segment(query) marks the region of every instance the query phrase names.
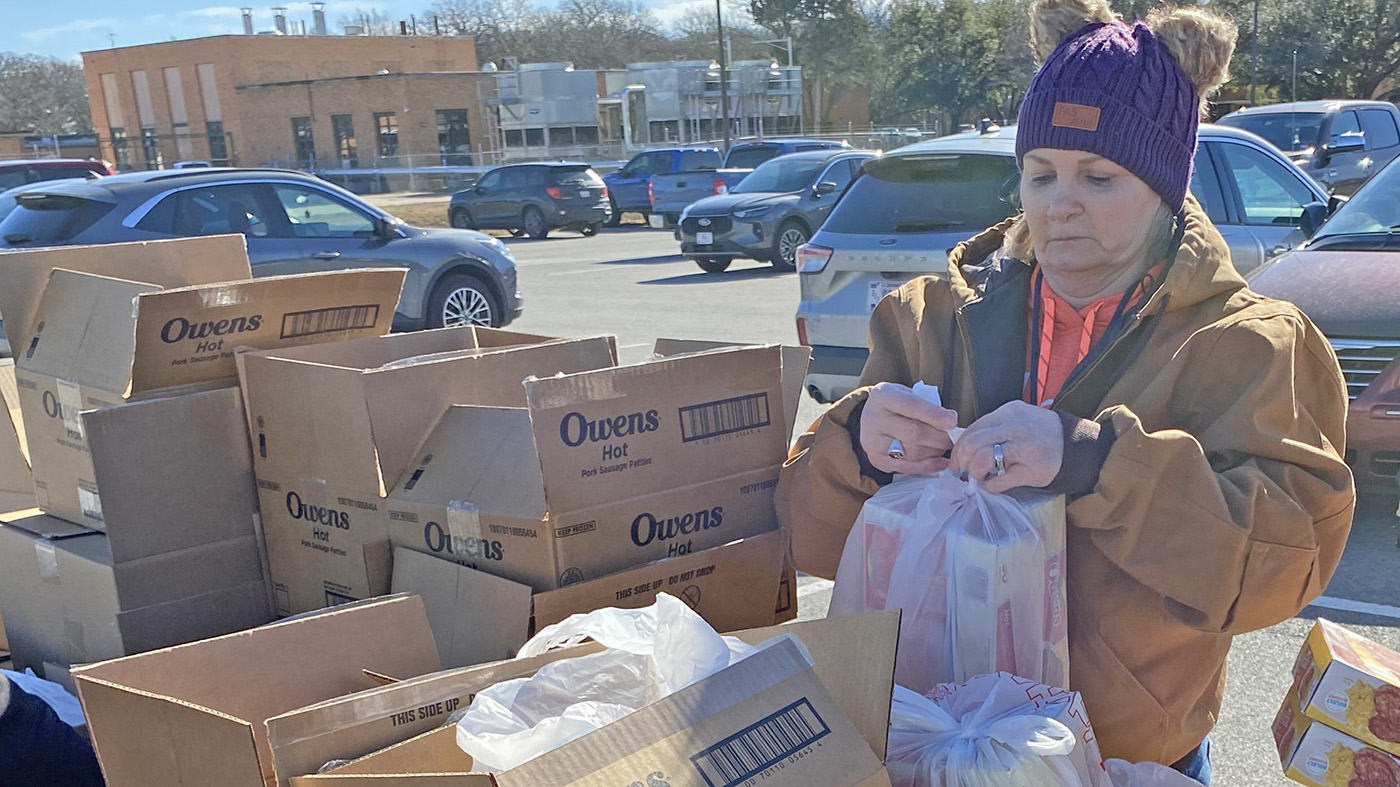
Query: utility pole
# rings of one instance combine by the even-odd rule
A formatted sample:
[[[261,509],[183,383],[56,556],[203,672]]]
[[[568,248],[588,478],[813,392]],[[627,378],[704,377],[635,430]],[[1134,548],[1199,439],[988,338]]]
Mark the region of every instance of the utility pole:
[[[1253,9],[1253,30],[1252,53],[1252,71],[1250,89],[1250,105],[1257,105],[1257,93],[1259,50],[1259,16],[1260,0],[1254,0]]]
[[[720,95],[722,114],[722,120],[724,127],[724,150],[727,157],[731,144],[731,135],[727,86],[728,78],[727,71],[728,65],[726,57],[726,44],[722,18],[722,0],[715,0],[718,41],[719,70],[720,78]]]
[[[1294,49],[1292,52],[1292,90],[1291,101],[1296,102],[1297,100],[1297,60],[1298,50]]]

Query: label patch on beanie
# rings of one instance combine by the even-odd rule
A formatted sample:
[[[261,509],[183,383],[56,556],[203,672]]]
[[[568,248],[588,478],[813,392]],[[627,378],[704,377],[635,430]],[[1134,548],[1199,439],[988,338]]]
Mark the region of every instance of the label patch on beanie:
[[[1095,132],[1099,126],[1101,112],[1100,108],[1092,106],[1066,102],[1055,102],[1051,122],[1052,126]]]

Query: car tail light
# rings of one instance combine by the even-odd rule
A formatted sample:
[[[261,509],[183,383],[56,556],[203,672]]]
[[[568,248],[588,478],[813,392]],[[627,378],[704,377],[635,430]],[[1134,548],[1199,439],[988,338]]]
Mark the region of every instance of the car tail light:
[[[716,178],[712,181],[713,195],[722,195],[727,194],[728,190],[727,184],[721,178]]]
[[[654,210],[655,204],[654,184],[649,181],[647,186],[649,203]]]
[[[824,270],[834,253],[832,249],[808,244],[799,247],[796,253],[796,261],[797,269],[800,274],[817,274]]]
[[[549,186],[546,190],[550,197],[556,200],[562,199],[562,191],[560,187],[556,186]]]
[[[603,184],[601,194],[602,198],[608,198],[609,194],[608,188]]]
[[[807,334],[806,321],[804,317],[798,317],[796,321],[798,340],[799,344],[805,346],[810,346],[809,343]]]

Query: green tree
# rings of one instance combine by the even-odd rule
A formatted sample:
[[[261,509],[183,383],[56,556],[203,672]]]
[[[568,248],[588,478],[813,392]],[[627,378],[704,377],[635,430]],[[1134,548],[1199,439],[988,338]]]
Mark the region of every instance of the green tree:
[[[895,75],[890,103],[903,114],[916,114],[929,110],[945,112],[953,127],[987,105],[999,91],[1014,89],[1013,76],[997,68],[1007,42],[1002,32],[994,28],[985,4],[969,0],[943,0],[936,2],[921,0],[896,0],[890,20],[891,68]],[[1019,36],[1025,42],[1026,28],[1023,17],[1015,32],[1007,29],[1006,36]]]
[[[795,44],[797,64],[804,68],[804,86],[808,115],[818,124],[828,122],[831,108],[852,89],[868,87],[876,58],[876,47],[872,34],[874,27],[857,0],[750,0],[749,11],[754,22],[777,37],[791,37]]]

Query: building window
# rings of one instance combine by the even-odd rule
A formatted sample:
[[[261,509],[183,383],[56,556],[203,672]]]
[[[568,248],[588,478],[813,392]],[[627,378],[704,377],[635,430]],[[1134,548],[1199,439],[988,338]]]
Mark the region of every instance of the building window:
[[[504,131],[505,146],[509,148],[514,148],[523,147],[523,132],[517,129],[513,130],[508,129]]]
[[[525,145],[528,147],[543,147],[545,144],[545,136],[543,128],[525,129]]]
[[[230,165],[226,136],[221,121],[208,121],[206,125],[206,136],[208,141],[210,162],[217,165]]]
[[[443,165],[471,165],[472,161],[470,153],[470,139],[467,109],[436,110],[439,148]]]
[[[585,127],[574,127],[575,142],[580,145],[595,145],[599,144],[599,128],[595,126],[589,126]]]
[[[309,167],[314,165],[315,155],[312,125],[311,117],[298,117],[291,120],[293,129],[296,164],[300,166]]]
[[[125,171],[131,168],[130,155],[127,146],[128,136],[123,128],[110,128],[110,137],[116,169]]]
[[[385,158],[397,155],[398,139],[397,119],[394,113],[375,113],[375,120],[377,132],[377,150],[379,158]]]
[[[141,135],[143,152],[145,163],[147,169],[160,169],[164,167],[155,128],[141,128]]]
[[[573,129],[569,127],[561,128],[548,128],[548,133],[549,145],[555,147],[568,147],[574,145]]]
[[[351,115],[333,115],[331,119],[337,154],[342,167],[358,167],[356,142]]]

